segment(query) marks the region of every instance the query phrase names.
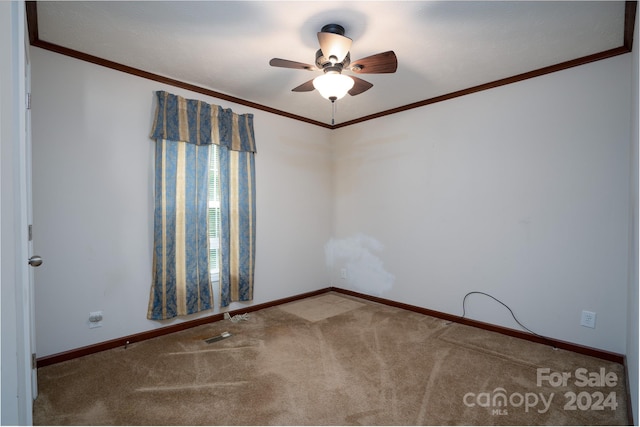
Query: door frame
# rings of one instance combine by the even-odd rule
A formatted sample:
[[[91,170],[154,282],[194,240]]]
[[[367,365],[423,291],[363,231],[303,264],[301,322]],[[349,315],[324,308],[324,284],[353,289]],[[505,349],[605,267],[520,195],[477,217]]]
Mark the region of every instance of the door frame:
[[[25,218],[27,227],[27,255],[29,259],[34,255],[33,210],[32,175],[32,161],[31,102],[31,65],[29,53],[29,44],[28,37],[25,29],[24,50],[24,73],[25,81],[23,98],[25,102],[24,108],[20,111],[24,111],[24,129],[25,133],[24,138],[24,167],[26,214]],[[37,375],[36,352],[35,307],[35,294],[34,267],[26,267],[28,276],[27,292],[29,294],[27,298],[28,310],[29,324],[28,333],[29,333],[31,364],[31,399],[35,400],[38,395]]]

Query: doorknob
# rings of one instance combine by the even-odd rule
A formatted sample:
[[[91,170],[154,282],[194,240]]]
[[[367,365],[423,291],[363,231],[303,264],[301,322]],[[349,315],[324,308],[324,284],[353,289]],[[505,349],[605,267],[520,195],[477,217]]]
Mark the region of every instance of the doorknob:
[[[35,255],[31,257],[28,262],[30,266],[35,267],[36,267],[40,266],[43,262],[42,258],[40,256],[36,255]]]

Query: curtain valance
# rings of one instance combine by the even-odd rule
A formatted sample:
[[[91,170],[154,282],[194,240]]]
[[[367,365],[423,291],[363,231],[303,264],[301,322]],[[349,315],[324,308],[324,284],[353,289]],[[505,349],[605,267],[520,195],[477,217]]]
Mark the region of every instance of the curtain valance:
[[[224,109],[219,106],[206,103],[202,101],[188,99],[162,91],[157,91],[156,94],[158,103],[152,131],[150,137],[156,140],[167,140],[185,142],[200,145],[217,144],[234,151],[251,152],[256,152],[254,134],[252,114],[237,114],[229,109]]]

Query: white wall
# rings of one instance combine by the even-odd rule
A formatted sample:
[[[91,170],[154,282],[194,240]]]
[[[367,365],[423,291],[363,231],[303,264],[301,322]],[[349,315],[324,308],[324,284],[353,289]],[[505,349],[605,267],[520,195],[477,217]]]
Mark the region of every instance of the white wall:
[[[639,164],[640,160],[639,145],[640,124],[639,119],[639,78],[640,74],[639,57],[639,45],[640,41],[638,36],[640,24],[638,20],[640,14],[637,10],[632,57],[633,58],[632,79],[631,138],[631,153],[630,157],[631,167],[631,202],[630,206],[631,218],[629,230],[630,239],[629,254],[630,252],[629,273],[627,335],[627,367],[634,422],[638,426],[638,392],[639,374],[638,370],[639,364],[638,352],[639,342],[639,315],[638,310],[639,298],[639,255],[638,246],[640,230],[638,226],[639,222],[638,212],[639,208]]]
[[[331,234],[331,157],[328,130],[129,75],[32,47],[33,77],[33,172],[35,249],[45,262],[36,272],[36,320],[38,356],[44,356],[219,312],[218,309],[172,321],[158,322],[146,320],[151,279],[153,210],[153,142],[149,137],[154,109],[154,91],[161,90],[231,108],[238,113],[253,113],[258,153],[256,159],[257,189],[257,229],[254,304],[267,302],[329,286],[328,274],[324,264],[323,246]],[[89,311],[103,310],[104,319],[102,328],[88,329]],[[236,309],[249,305],[235,303],[229,308]]]
[[[462,299],[468,291],[481,291],[493,295],[511,307],[520,321],[538,334],[620,353],[626,350],[630,168],[629,155],[631,55],[625,55],[344,128],[333,132],[335,197],[334,240],[329,243],[328,264],[333,265],[332,282],[338,286],[452,314],[462,315]],[[467,317],[517,329],[507,310],[489,298],[473,294],[467,300]],[[597,326],[594,330],[578,325],[583,308],[597,313]],[[338,274],[343,267],[348,269],[346,280]]]

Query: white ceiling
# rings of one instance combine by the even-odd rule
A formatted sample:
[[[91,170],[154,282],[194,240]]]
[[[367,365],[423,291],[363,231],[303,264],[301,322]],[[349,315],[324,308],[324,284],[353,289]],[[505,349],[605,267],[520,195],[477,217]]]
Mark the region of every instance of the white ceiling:
[[[37,3],[39,39],[125,65],[182,81],[323,123],[331,122],[331,104],[316,92],[294,93],[291,89],[321,74],[316,72],[270,67],[269,60],[275,57],[313,64],[318,43],[316,34],[324,24],[337,23],[345,27],[345,35],[353,39],[351,60],[390,50],[396,53],[399,65],[396,74],[359,75],[375,85],[370,90],[353,97],[348,95],[337,103],[336,123],[347,121],[618,47],[623,44],[625,2],[621,1],[512,2],[498,1],[374,1],[333,2],[329,1],[166,1],[117,2],[41,1]]]

